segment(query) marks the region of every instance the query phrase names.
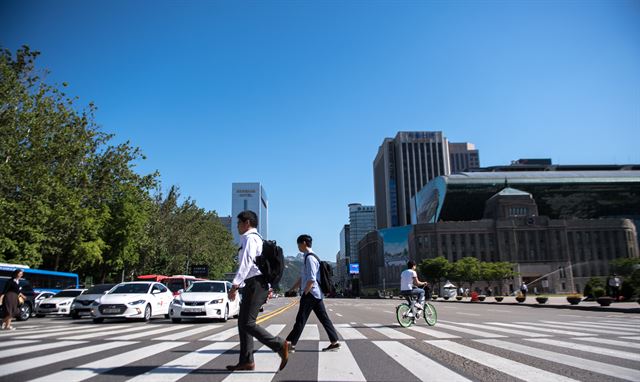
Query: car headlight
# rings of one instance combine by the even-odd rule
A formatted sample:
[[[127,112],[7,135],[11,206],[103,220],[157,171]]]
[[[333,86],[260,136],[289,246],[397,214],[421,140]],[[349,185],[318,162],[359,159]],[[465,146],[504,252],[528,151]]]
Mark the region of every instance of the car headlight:
[[[212,300],[208,303],[212,304],[216,304],[223,303],[224,299],[215,299],[213,300]]]
[[[70,303],[70,301],[65,301],[67,302],[63,302],[59,304],[59,306],[63,306],[71,304]]]
[[[130,305],[138,305],[143,304],[147,301],[143,300],[137,300],[135,301],[127,303]]]
[[[172,304],[177,305],[182,305],[182,301],[178,299],[174,299],[172,302]]]

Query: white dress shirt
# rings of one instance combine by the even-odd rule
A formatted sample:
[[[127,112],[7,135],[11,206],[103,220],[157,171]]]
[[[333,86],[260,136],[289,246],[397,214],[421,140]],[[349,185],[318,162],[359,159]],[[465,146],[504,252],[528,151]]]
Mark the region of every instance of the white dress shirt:
[[[263,242],[256,228],[251,228],[241,236],[241,245],[238,256],[239,268],[233,280],[233,284],[240,287],[244,286],[244,281],[255,276],[262,275],[255,262],[255,258],[261,255]]]

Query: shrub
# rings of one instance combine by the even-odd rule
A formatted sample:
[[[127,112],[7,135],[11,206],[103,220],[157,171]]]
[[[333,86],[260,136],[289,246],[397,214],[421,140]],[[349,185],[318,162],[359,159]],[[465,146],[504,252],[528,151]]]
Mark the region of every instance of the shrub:
[[[605,295],[605,289],[601,287],[594,287],[592,293],[594,298],[597,299]]]

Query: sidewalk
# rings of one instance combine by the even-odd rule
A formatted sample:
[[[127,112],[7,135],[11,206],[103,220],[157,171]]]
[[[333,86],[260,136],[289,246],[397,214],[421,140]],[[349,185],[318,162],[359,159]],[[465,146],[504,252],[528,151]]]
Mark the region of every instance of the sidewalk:
[[[630,313],[640,313],[640,304],[637,302],[615,302],[606,307],[600,306],[598,302],[594,301],[582,301],[577,305],[571,305],[565,297],[548,297],[548,301],[544,304],[540,304],[536,301],[535,296],[528,296],[524,303],[518,303],[513,296],[505,296],[502,302],[496,302],[493,297],[486,297],[485,301],[479,301],[471,302],[469,298],[463,298],[460,302],[454,298],[447,300],[440,298],[436,300],[437,302],[474,304],[497,305],[511,305],[524,306],[536,308],[550,308],[609,312]]]

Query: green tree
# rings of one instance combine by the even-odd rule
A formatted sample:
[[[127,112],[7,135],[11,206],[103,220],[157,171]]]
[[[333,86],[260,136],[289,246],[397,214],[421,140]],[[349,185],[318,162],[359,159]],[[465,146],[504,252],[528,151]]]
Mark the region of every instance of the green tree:
[[[428,281],[432,284],[438,284],[438,289],[439,291],[440,281],[445,278],[446,278],[451,268],[451,264],[444,256],[440,256],[430,259],[426,259],[421,262],[418,267],[419,272]]]
[[[467,282],[471,291],[473,283],[480,279],[480,262],[477,258],[473,257],[465,257],[455,262],[455,269],[460,281]]]

